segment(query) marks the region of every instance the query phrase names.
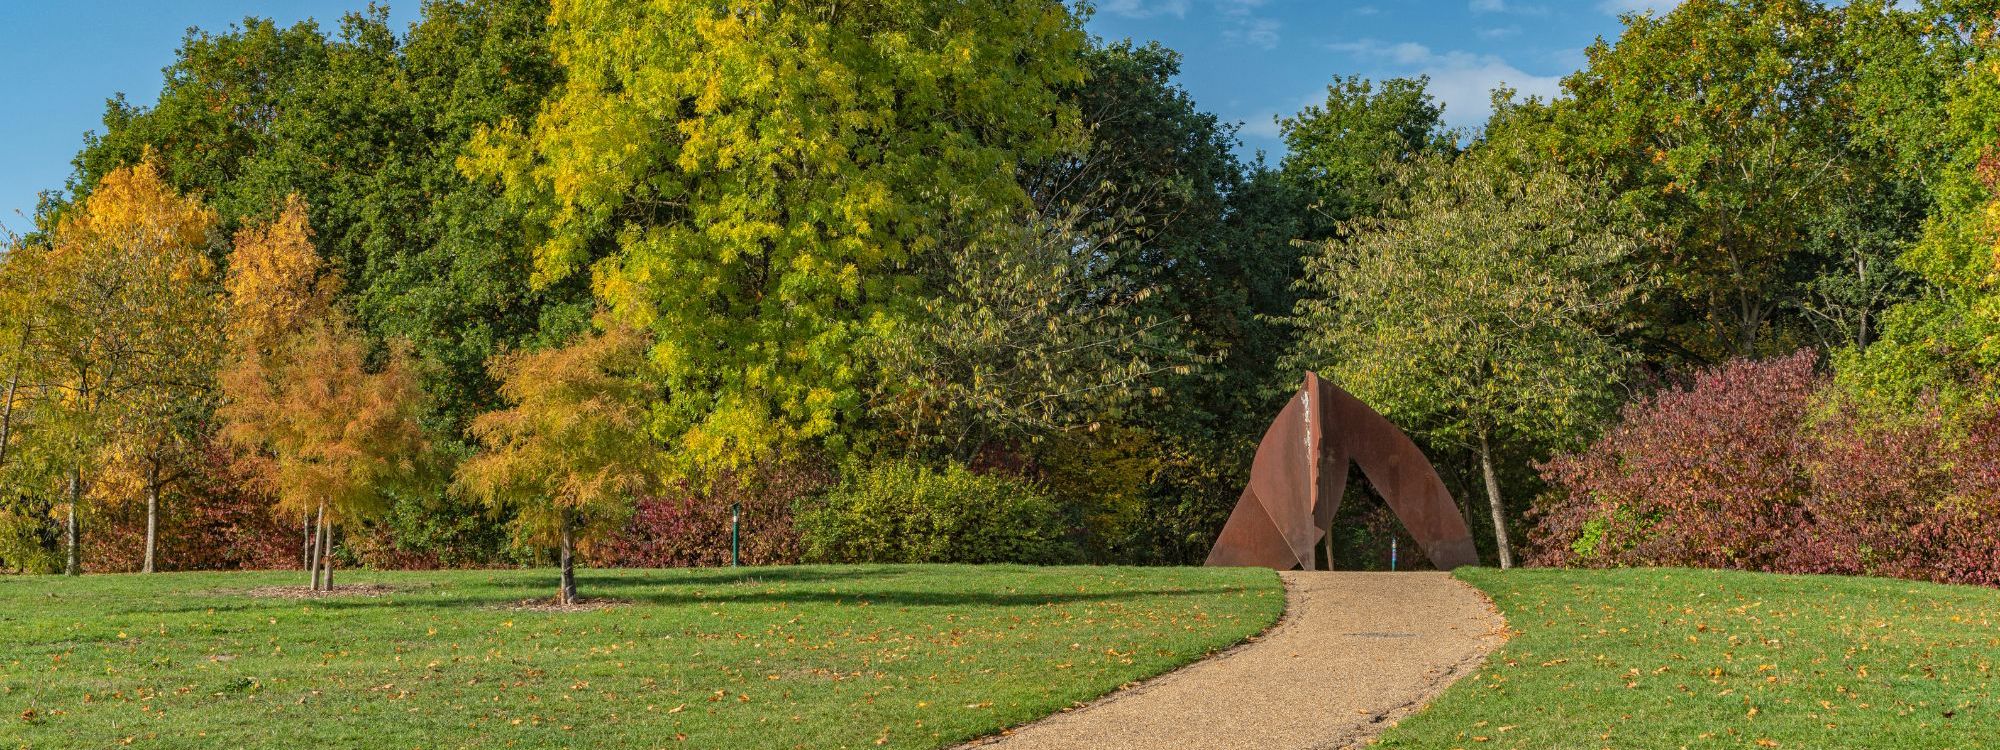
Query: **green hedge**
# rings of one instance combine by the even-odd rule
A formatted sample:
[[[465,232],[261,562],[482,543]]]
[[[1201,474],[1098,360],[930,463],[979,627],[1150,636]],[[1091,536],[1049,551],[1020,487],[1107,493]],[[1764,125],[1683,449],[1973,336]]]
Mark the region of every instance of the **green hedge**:
[[[1012,563],[1051,564],[1076,560],[1076,548],[1066,537],[1061,509],[1038,487],[1020,480],[998,475],[978,475],[954,464],[939,472],[912,462],[894,462],[857,472],[831,493],[801,501],[794,516],[808,562],[863,563]]]

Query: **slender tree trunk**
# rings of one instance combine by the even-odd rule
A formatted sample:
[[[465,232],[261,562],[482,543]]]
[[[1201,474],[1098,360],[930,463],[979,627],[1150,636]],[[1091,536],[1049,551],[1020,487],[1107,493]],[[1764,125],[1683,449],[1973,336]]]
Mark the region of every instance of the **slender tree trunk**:
[[[11,435],[11,421],[20,377],[21,363],[29,337],[29,329],[24,326],[19,346],[6,391],[4,405],[0,407],[0,466],[5,466]]]
[[[334,535],[334,524],[330,519],[326,524],[323,540],[325,547],[321,554],[322,565],[324,569],[323,582],[323,591],[331,593],[334,589],[334,564],[331,552]]]
[[[316,527],[314,519],[311,513],[302,514],[302,529],[303,533],[302,550],[302,569],[309,571],[315,569],[314,548],[314,538],[316,534]]]
[[[567,517],[562,522],[561,533],[559,603],[565,605],[575,604],[578,599],[574,575],[574,549],[571,529]]]
[[[321,558],[325,552],[325,506],[322,502],[318,509],[317,517],[312,521],[310,552],[308,568],[311,579],[311,589],[316,592],[321,590]]]
[[[1480,461],[1492,516],[1497,549],[1502,570],[1511,568],[1513,564],[1499,484],[1493,464],[1491,451],[1487,435],[1483,430],[1480,434],[1479,451]]]
[[[149,466],[146,491],[147,495],[147,518],[143,567],[142,572],[149,574],[155,572],[159,499],[158,466]]]
[[[79,526],[77,507],[80,500],[80,471],[73,468],[69,479],[67,494],[68,504],[66,526],[66,552],[65,575],[80,575]]]

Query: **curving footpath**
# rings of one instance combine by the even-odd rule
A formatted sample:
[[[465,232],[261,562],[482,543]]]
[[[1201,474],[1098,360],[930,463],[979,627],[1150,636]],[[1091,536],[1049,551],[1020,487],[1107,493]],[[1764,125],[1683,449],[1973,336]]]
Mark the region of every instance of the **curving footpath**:
[[[1472,672],[1505,637],[1504,621],[1482,594],[1443,573],[1282,572],[1288,595],[1286,613],[1272,630],[1245,645],[1074,709],[968,745],[986,750],[1153,750],[1179,747],[1247,750],[1334,749],[1358,746],[1422,705],[1456,679]]]

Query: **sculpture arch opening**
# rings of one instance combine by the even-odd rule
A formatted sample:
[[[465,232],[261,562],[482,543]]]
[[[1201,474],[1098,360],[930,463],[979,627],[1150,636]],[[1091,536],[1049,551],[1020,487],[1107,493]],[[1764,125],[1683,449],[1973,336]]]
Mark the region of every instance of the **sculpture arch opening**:
[[[1349,465],[1358,466],[1431,561],[1440,571],[1479,563],[1468,525],[1428,459],[1405,433],[1354,396],[1308,371],[1303,386],[1278,415],[1259,444],[1248,484],[1206,560],[1208,566],[1257,566],[1285,570],[1315,570],[1315,547],[1330,531],[1346,489]]]

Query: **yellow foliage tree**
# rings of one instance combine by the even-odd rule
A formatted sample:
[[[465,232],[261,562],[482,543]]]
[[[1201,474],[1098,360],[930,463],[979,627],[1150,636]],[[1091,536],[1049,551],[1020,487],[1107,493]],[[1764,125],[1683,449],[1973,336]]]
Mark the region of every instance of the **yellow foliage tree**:
[[[683,476],[744,470],[801,445],[844,451],[861,408],[859,347],[885,334],[914,301],[912,264],[946,242],[962,242],[1028,204],[1016,165],[1069,152],[1082,142],[1079,112],[1059,92],[1084,80],[1080,54],[1088,42],[1080,17],[1058,0],[877,0],[857,4],[771,0],[696,0],[664,3],[557,2],[549,14],[549,48],[566,75],[532,124],[508,122],[475,136],[460,168],[472,175],[499,179],[545,233],[535,252],[536,279],[545,285],[587,271],[610,315],[653,334],[652,377],[663,386],[652,424]]]
[[[486,449],[460,466],[458,482],[463,490],[496,508],[515,508],[516,533],[528,542],[559,547],[561,574],[557,601],[564,605],[576,603],[574,561],[578,537],[617,528],[628,517],[635,496],[659,482],[661,452],[647,431],[648,405],[652,399],[639,375],[646,362],[647,338],[630,328],[615,327],[565,347],[497,357],[490,366],[510,407],[479,416],[471,429]]]
[[[312,245],[306,202],[297,195],[290,195],[279,215],[267,224],[247,226],[236,233],[226,286],[230,302],[228,336],[239,357],[253,353],[268,356],[288,337],[306,328],[310,322],[328,319],[334,308],[332,300],[340,285],[339,276],[330,274]]]
[[[401,347],[391,347],[379,368],[369,368],[369,345],[329,300],[338,278],[324,273],[310,241],[303,202],[293,197],[275,222],[239,232],[230,280],[230,340],[233,362],[221,375],[223,435],[237,449],[245,474],[277,499],[280,510],[313,519],[308,560],[314,590],[333,590],[331,545],[337,524],[371,517],[385,508],[392,490],[418,477],[429,447],[418,421],[422,398],[409,354]]]
[[[80,573],[78,506],[87,496],[86,480],[109,455],[156,463],[171,460],[185,435],[180,417],[189,412],[188,402],[202,398],[214,368],[217,312],[212,265],[203,251],[216,215],[194,197],[180,195],[164,182],[151,158],[105,175],[84,201],[61,217],[45,244],[25,244],[6,258],[7,289],[16,296],[23,369],[36,394],[38,445],[66,468],[66,573]],[[160,472],[142,483],[152,495],[148,511],[156,526]]]

